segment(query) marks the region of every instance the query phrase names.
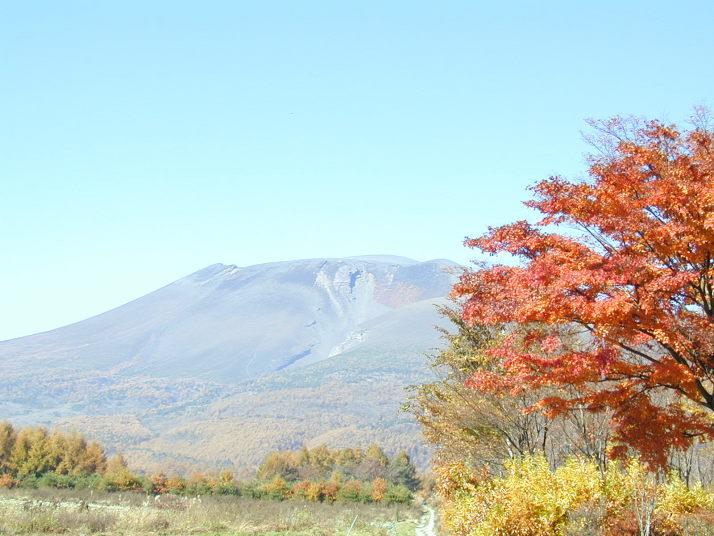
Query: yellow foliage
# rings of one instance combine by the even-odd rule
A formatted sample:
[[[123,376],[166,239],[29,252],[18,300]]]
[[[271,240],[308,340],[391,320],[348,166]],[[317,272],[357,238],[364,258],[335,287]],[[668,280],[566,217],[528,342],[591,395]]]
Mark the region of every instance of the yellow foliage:
[[[264,485],[263,490],[266,494],[268,496],[275,499],[284,499],[288,497],[291,492],[291,488],[283,478],[279,476],[275,476],[274,478]]]
[[[674,474],[665,485],[660,487],[660,497],[658,503],[658,509],[663,512],[678,514],[691,513],[700,510],[709,510],[714,509],[714,493],[705,489],[698,483],[691,487],[687,487],[685,483]]]
[[[185,483],[184,479],[178,476],[173,476],[175,477],[168,478],[165,483],[166,488],[168,492],[175,493],[179,493],[185,489]]]
[[[641,461],[631,459],[625,468],[613,463],[603,475],[592,461],[571,457],[559,468],[552,470],[543,456],[529,456],[505,462],[505,475],[498,477],[477,477],[462,463],[436,469],[444,504],[443,521],[446,528],[456,536],[556,536],[568,534],[578,523],[578,512],[587,511],[591,517],[598,511],[612,520],[621,517],[632,517],[635,510],[651,499],[654,506],[654,522],[669,534],[681,534],[681,515],[697,512],[714,512],[714,493],[698,485],[689,488],[675,475],[659,486]]]
[[[499,478],[485,479],[477,484],[466,481],[467,487],[457,492],[444,515],[446,523],[455,534],[469,536],[503,535],[544,536],[565,534],[568,513],[588,502],[597,500],[601,494],[599,474],[595,465],[574,458],[555,471],[551,471],[545,458],[541,456],[532,456],[506,462],[506,476]]]
[[[100,486],[109,491],[124,491],[137,490],[141,489],[141,481],[128,469],[125,459],[120,455],[116,455],[107,463],[107,467]]]
[[[668,481],[659,487],[657,497],[657,502],[655,511],[661,527],[672,534],[682,534],[681,521],[684,515],[699,512],[714,512],[714,492],[704,489],[700,483],[689,488],[677,475],[671,475]]]
[[[305,498],[310,501],[315,502],[319,502],[322,498],[322,486],[318,483],[314,482],[310,482],[305,492]]]

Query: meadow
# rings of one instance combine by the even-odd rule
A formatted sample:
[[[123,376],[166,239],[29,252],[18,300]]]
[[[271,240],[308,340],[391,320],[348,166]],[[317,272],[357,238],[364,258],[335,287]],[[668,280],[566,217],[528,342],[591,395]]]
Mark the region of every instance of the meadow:
[[[164,536],[184,535],[239,536],[316,536],[340,534],[355,536],[405,536],[414,534],[420,515],[419,508],[409,505],[394,505],[388,506],[353,503],[312,503],[296,501],[257,500],[232,496],[212,496],[184,497],[172,495],[151,496],[140,493],[106,493],[89,490],[16,489],[0,491],[0,534],[4,536],[54,534],[78,535],[99,534],[108,536],[160,534]]]

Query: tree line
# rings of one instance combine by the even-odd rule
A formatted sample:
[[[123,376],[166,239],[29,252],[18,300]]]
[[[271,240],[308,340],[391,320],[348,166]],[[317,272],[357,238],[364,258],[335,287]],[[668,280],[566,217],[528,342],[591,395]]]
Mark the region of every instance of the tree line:
[[[212,495],[233,495],[257,499],[302,500],[317,502],[333,502],[338,501],[388,504],[412,502],[412,493],[420,486],[416,470],[405,451],[391,458],[377,445],[371,445],[367,449],[349,448],[332,450],[324,446],[302,450],[268,453],[252,480],[238,481],[230,470],[215,474],[198,472],[188,475],[143,474],[132,471],[120,454],[108,458],[100,443],[87,441],[81,434],[47,430],[42,427],[15,428],[9,422],[0,422],[0,487],[95,489],[110,492],[119,491],[142,492],[155,495],[170,494],[189,496]]]

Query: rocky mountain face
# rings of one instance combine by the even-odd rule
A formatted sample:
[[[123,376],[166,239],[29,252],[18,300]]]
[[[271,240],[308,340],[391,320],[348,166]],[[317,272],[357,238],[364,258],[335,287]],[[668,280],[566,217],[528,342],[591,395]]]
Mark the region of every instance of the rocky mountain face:
[[[314,259],[241,267],[219,264],[210,266],[132,302],[92,318],[45,333],[0,342],[0,417],[24,424],[33,423],[75,429],[97,437],[123,452],[140,468],[173,467],[177,469],[221,467],[248,468],[269,450],[324,442],[331,445],[380,442],[393,449],[408,447],[419,460],[425,457],[415,424],[398,412],[406,385],[420,382],[429,376],[424,355],[441,343],[434,325],[443,324],[434,304],[442,303],[460,269],[448,261],[419,262],[393,257],[360,257],[344,259]]]

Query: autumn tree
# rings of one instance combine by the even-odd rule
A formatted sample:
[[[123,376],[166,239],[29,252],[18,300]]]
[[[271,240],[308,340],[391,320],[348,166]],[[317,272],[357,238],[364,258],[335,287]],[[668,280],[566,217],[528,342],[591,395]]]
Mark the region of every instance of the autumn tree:
[[[87,444],[85,449],[79,459],[79,464],[75,467],[74,472],[76,474],[102,474],[106,471],[107,465],[106,455],[103,447],[98,442],[91,442]]]
[[[299,475],[298,468],[302,460],[292,452],[275,451],[268,454],[260,465],[257,471],[258,478],[267,480],[275,476],[279,476],[284,479],[292,481],[297,479]]]
[[[339,492],[338,497],[343,500],[357,502],[359,501],[362,495],[362,482],[355,480],[350,480],[343,484]]]
[[[12,425],[8,422],[0,422],[0,471],[8,471],[11,467],[10,460],[16,437],[16,433]]]
[[[556,387],[560,393],[542,398],[530,407],[553,417],[581,409],[591,412],[612,411],[613,455],[623,455],[629,446],[637,450],[652,468],[666,466],[668,451],[689,447],[696,438],[714,438],[714,244],[714,135],[703,122],[684,132],[656,121],[636,122],[617,119],[593,125],[603,134],[597,141],[600,152],[589,159],[589,179],[573,182],[556,176],[536,184],[526,205],[543,215],[537,223],[522,221],[489,230],[484,236],[467,240],[465,244],[489,254],[511,254],[518,263],[477,268],[464,274],[453,293],[464,301],[463,319],[470,324],[519,326],[525,333],[524,337],[505,336],[490,352],[503,368],[502,372],[478,371],[468,380],[471,387],[486,392],[505,392]],[[577,343],[566,341],[563,332],[571,339],[575,329]]]
[[[38,476],[52,468],[49,458],[49,453],[47,443],[48,433],[46,429],[37,427],[30,427],[19,430],[12,449],[10,460],[17,473],[21,477],[32,476]]]
[[[371,492],[371,497],[374,502],[381,502],[384,500],[388,488],[388,484],[386,480],[382,478],[377,478],[372,481]]]
[[[507,391],[490,391],[472,388],[470,379],[484,373],[496,376],[504,375],[505,370],[500,360],[493,357],[492,352],[508,334],[515,345],[522,334],[518,326],[487,326],[470,324],[463,320],[463,310],[456,303],[438,308],[442,315],[451,322],[449,327],[440,329],[446,344],[432,359],[435,379],[431,382],[415,386],[406,407],[416,418],[421,425],[426,439],[436,447],[435,461],[439,466],[462,462],[497,473],[502,472],[508,459],[542,453],[553,467],[575,453],[594,459],[603,470],[606,464],[605,448],[609,434],[607,423],[608,413],[592,414],[577,410],[552,421],[540,413],[523,411],[543,398],[554,394],[558,391],[552,387],[535,389],[525,386],[515,386]]]
[[[105,473],[100,484],[102,488],[108,491],[123,491],[138,490],[142,488],[142,483],[139,478],[130,471],[126,461],[122,455],[118,454],[110,459],[107,463]]]
[[[469,387],[469,379],[478,373],[502,374],[502,366],[488,355],[501,335],[501,326],[489,327],[466,323],[462,317],[462,310],[455,304],[439,308],[440,313],[452,323],[449,328],[440,330],[446,343],[441,351],[433,358],[432,365],[436,377],[435,381],[416,386],[407,407],[422,426],[426,439],[437,447],[436,457],[439,464],[465,460],[478,460],[479,464],[499,466],[504,459],[545,450],[548,438],[547,420],[541,415],[525,414],[522,410],[538,400],[533,392],[495,393],[476,390]]]
[[[389,459],[382,448],[376,444],[371,444],[365,449],[364,458],[355,472],[359,479],[370,480],[384,475],[389,463]]]
[[[334,453],[324,445],[321,445],[308,450],[308,458],[301,461],[303,468],[308,467],[312,469],[313,475],[323,478],[330,474],[334,465]]]

